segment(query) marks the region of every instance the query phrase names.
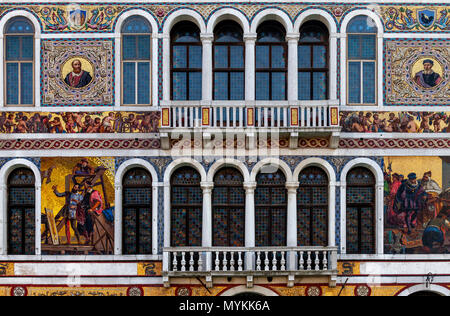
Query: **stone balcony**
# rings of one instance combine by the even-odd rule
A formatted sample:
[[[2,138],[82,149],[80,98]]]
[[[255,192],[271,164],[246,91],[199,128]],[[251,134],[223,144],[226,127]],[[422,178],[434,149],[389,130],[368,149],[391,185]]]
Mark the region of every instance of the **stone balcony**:
[[[179,247],[175,248],[163,248],[163,283],[168,288],[173,280],[179,278],[205,277],[207,287],[212,287],[215,278],[226,277],[246,277],[247,287],[253,286],[254,278],[259,277],[273,278],[278,277],[285,277],[288,286],[293,286],[297,277],[327,277],[330,286],[335,286],[337,275],[337,247],[260,247],[256,248],[242,247],[213,247],[209,248],[203,247]]]
[[[231,134],[245,144],[245,149],[254,149],[256,143],[261,137],[268,139],[275,137],[279,139],[289,139],[289,148],[298,148],[299,139],[308,138],[318,138],[327,140],[330,148],[337,148],[340,136],[339,111],[338,103],[333,101],[301,102],[259,101],[251,103],[240,101],[235,102],[229,101],[220,102],[214,101],[206,103],[199,101],[188,101],[184,102],[162,102],[161,109],[161,140],[163,149],[170,149],[172,140],[178,140],[182,137],[188,137],[192,139],[201,140],[205,149],[212,142],[220,137],[225,139]]]

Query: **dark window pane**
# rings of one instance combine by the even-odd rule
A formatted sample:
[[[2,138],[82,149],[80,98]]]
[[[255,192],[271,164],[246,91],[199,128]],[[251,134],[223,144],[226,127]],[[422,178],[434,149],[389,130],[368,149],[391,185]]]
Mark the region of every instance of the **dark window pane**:
[[[173,75],[173,80],[172,84],[173,90],[173,100],[187,100],[187,74],[182,72],[174,72]]]
[[[274,68],[284,68],[286,67],[285,54],[285,50],[284,46],[272,46],[272,63],[271,67]]]
[[[256,72],[256,100],[269,100],[270,90],[269,81],[270,75],[271,74],[262,72],[258,72],[257,74]]]
[[[298,47],[298,68],[311,68],[311,47],[309,46],[303,46],[303,45]]]
[[[230,100],[244,100],[244,85],[245,87],[244,78],[244,73],[242,72],[233,72],[231,73],[230,74],[231,78],[230,79]]]
[[[126,60],[133,60],[137,59],[137,53],[136,49],[137,41],[137,37],[135,36],[123,36],[123,59]]]
[[[361,58],[364,59],[370,59],[374,60],[376,57],[376,37],[371,35],[370,35],[361,36],[362,55]]]
[[[200,46],[190,46],[189,49],[189,68],[202,68],[202,47]]]
[[[150,60],[151,56],[150,58],[150,36],[139,36],[138,39],[138,59],[143,60]]]
[[[314,84],[313,89],[313,100],[323,100],[327,99],[327,81],[326,74],[322,72],[317,72],[313,74],[313,80]]]
[[[349,94],[348,98],[350,103],[354,104],[361,103],[361,66],[360,62],[350,62],[349,65],[349,78],[348,82],[349,86]]]
[[[202,73],[200,72],[189,73],[189,100],[201,100],[202,96]]]
[[[348,38],[348,55],[349,59],[361,59],[361,36],[357,35],[349,35]]]
[[[9,21],[5,28],[6,30],[5,34],[20,34],[35,33],[34,28],[32,24],[28,19],[21,17],[17,17]]]
[[[229,68],[228,61],[228,46],[215,46],[214,52],[215,54],[214,56],[215,68]]]
[[[127,19],[122,27],[122,33],[141,34],[151,33],[151,27],[149,23],[145,18],[137,16],[134,16]]]
[[[327,51],[325,46],[314,46],[313,51],[314,60],[313,65],[314,68],[325,68],[327,65]]]
[[[138,104],[150,104],[150,63],[146,62],[147,63],[138,63]]]
[[[299,100],[310,100],[311,98],[311,74],[308,72],[299,72],[298,85],[299,86],[298,90],[299,96]]]
[[[269,50],[270,48],[267,46],[256,46],[256,68],[269,68],[270,66],[269,57],[270,59]]]
[[[374,62],[364,62],[363,65],[363,95],[364,101],[362,102],[368,104],[372,103],[375,103],[375,77],[376,71]]]
[[[7,92],[7,104],[16,105],[20,104],[19,103],[19,65],[16,63],[8,63],[6,67]]]
[[[228,100],[228,73],[224,72],[216,72],[215,75],[214,88],[215,100]]]
[[[286,98],[286,73],[282,72],[284,73],[273,73],[272,76],[272,100],[285,100]]]
[[[187,68],[187,47],[185,46],[173,46],[173,58],[172,62],[173,64],[173,68]]]
[[[31,63],[22,63],[21,66],[21,104],[28,105],[34,104],[33,103],[33,64]]]
[[[348,25],[347,29],[347,33],[377,33],[377,28],[375,23],[370,17],[361,15],[352,19]]]
[[[18,36],[7,36],[6,39],[6,60],[9,61],[20,60],[21,56],[20,47],[20,37]]]
[[[22,60],[32,61],[33,60],[34,52],[34,38],[30,36],[26,36],[22,37],[22,54],[21,56]]]
[[[231,46],[230,49],[230,68],[244,68],[244,47],[242,46]]]
[[[125,104],[135,104],[136,102],[136,64],[134,63],[129,63],[127,62],[123,64],[123,93],[124,91],[123,102]]]

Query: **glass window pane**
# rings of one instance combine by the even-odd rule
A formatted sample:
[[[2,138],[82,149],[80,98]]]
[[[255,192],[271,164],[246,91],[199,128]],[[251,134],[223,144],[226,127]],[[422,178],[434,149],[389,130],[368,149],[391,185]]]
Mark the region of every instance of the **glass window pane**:
[[[187,68],[187,47],[185,46],[173,46],[173,58],[172,62],[173,64],[173,68]]]
[[[231,78],[230,83],[230,99],[233,100],[244,100],[244,89],[245,85],[244,80],[244,73],[242,72],[234,72],[230,74]]]
[[[29,105],[33,104],[33,64],[31,63],[22,63],[21,66],[21,104],[24,104]]]
[[[272,68],[284,68],[286,67],[285,54],[285,50],[284,46],[272,46]]]
[[[272,100],[285,100],[286,98],[286,74],[284,73],[273,73],[272,76]]]
[[[362,51],[361,55],[362,59],[370,59],[374,60],[376,57],[376,37],[371,35],[363,35],[365,36],[361,36],[361,41]]]
[[[151,59],[150,54],[150,36],[139,36],[138,39],[138,59],[145,60],[149,60]]]
[[[215,46],[214,51],[214,58],[215,68],[228,68],[228,46]]]
[[[310,100],[311,98],[311,74],[308,72],[299,72],[298,84],[298,88],[299,100]]]
[[[303,45],[298,47],[298,68],[311,68],[311,47],[309,46],[303,46]]]
[[[242,46],[231,46],[230,49],[230,68],[244,68],[244,47]]]
[[[269,68],[269,47],[267,46],[256,46],[256,67],[257,69],[264,68]]]
[[[125,33],[131,33],[140,34],[151,33],[151,27],[147,20],[145,18],[137,16],[133,16],[135,17],[128,18],[124,24],[122,28],[122,32]]]
[[[7,83],[7,104],[18,105],[19,103],[19,74],[18,69],[19,67],[17,63],[8,63],[6,68],[7,74],[6,73]]]
[[[6,39],[6,59],[7,61],[20,60],[20,37],[18,36],[7,36]]]
[[[136,74],[135,63],[124,63],[123,66],[123,103],[126,104],[135,104],[136,102],[135,98],[136,90],[135,81],[136,83]]]
[[[259,72],[257,73],[256,74],[256,100],[269,100],[269,90],[270,92],[269,85],[269,73],[263,72]]]
[[[217,100],[228,100],[228,73],[224,72],[217,72],[215,73],[214,92],[214,99]]]
[[[313,51],[313,67],[316,68],[326,68],[327,66],[327,51],[325,46],[314,46]]]
[[[354,17],[350,22],[347,28],[347,32],[350,33],[377,33],[377,28],[375,23],[370,17],[363,15],[359,15],[361,16]]]
[[[202,47],[200,46],[190,46],[189,49],[189,68],[202,68]]]
[[[172,90],[173,88],[173,100],[186,100],[187,98],[187,93],[186,95],[187,89],[187,74],[183,72],[174,72],[173,75]]]
[[[189,100],[201,100],[202,98],[202,73],[200,72],[189,73]]]
[[[137,39],[136,36],[123,36],[123,59],[126,60],[135,60],[137,57],[136,47],[136,43]]]
[[[375,103],[375,76],[376,72],[375,67],[375,63],[373,62],[364,62],[363,67],[364,76],[363,77],[363,93],[364,103]]]
[[[349,35],[348,38],[348,55],[349,59],[360,59],[361,57],[361,36],[357,35]]]
[[[313,74],[313,100],[323,100],[327,99],[327,82],[326,73],[322,72],[317,72]]]
[[[360,103],[361,103],[361,69],[360,62],[350,62],[349,65],[349,77],[348,81],[349,87],[348,92],[349,90],[349,103],[355,104]]]
[[[150,104],[150,63],[146,62],[144,63],[139,63],[138,66],[138,104]]]
[[[22,60],[33,60],[34,44],[34,38],[30,36],[24,36],[26,37],[22,37],[22,56],[21,54]]]

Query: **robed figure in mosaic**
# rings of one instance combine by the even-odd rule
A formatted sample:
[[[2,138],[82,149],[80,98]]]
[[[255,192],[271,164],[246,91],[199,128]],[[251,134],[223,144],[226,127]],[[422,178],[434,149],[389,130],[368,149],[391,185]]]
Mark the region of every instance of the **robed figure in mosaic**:
[[[92,78],[89,72],[82,70],[82,65],[81,61],[77,59],[72,62],[72,65],[73,71],[68,74],[65,79],[65,83],[71,87],[74,88],[83,88],[89,84],[92,80]]]
[[[442,77],[431,68],[435,65],[434,64],[433,60],[429,59],[427,59],[423,61],[424,70],[418,72],[415,76],[414,81],[420,86],[424,88],[432,88],[440,84],[442,80]]]

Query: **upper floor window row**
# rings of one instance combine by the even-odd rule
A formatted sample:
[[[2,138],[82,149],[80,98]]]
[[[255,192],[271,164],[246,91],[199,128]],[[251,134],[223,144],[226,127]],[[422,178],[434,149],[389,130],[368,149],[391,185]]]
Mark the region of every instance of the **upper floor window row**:
[[[295,84],[294,91],[298,91],[298,100],[330,100],[330,71],[336,71],[330,69],[330,35],[327,26],[321,22],[313,20],[305,22],[300,29],[296,56],[288,56],[292,50],[288,44],[286,31],[283,25],[276,21],[265,21],[257,28],[255,45],[245,45],[244,32],[240,24],[229,19],[216,24],[212,41],[211,64],[205,63],[204,48],[199,27],[193,22],[185,21],[175,24],[170,33],[170,99],[175,101],[200,100],[204,97],[204,66],[210,67],[212,78],[212,100],[246,100],[246,75],[255,80],[254,96],[255,100],[287,100],[292,98],[290,85]],[[121,26],[121,61],[120,65],[121,105],[152,105],[152,78],[153,66],[152,27],[148,20],[141,16],[130,16]],[[5,102],[6,106],[30,106],[35,104],[36,78],[35,71],[36,56],[35,29],[32,22],[24,17],[16,17],[6,23],[4,46]],[[366,16],[356,16],[349,23],[347,29],[346,59],[347,105],[372,105],[377,103],[377,28],[374,21]],[[289,82],[293,70],[289,68],[289,58],[295,58],[297,83]],[[250,64],[253,73],[248,73]],[[249,53],[253,58],[247,59]]]

